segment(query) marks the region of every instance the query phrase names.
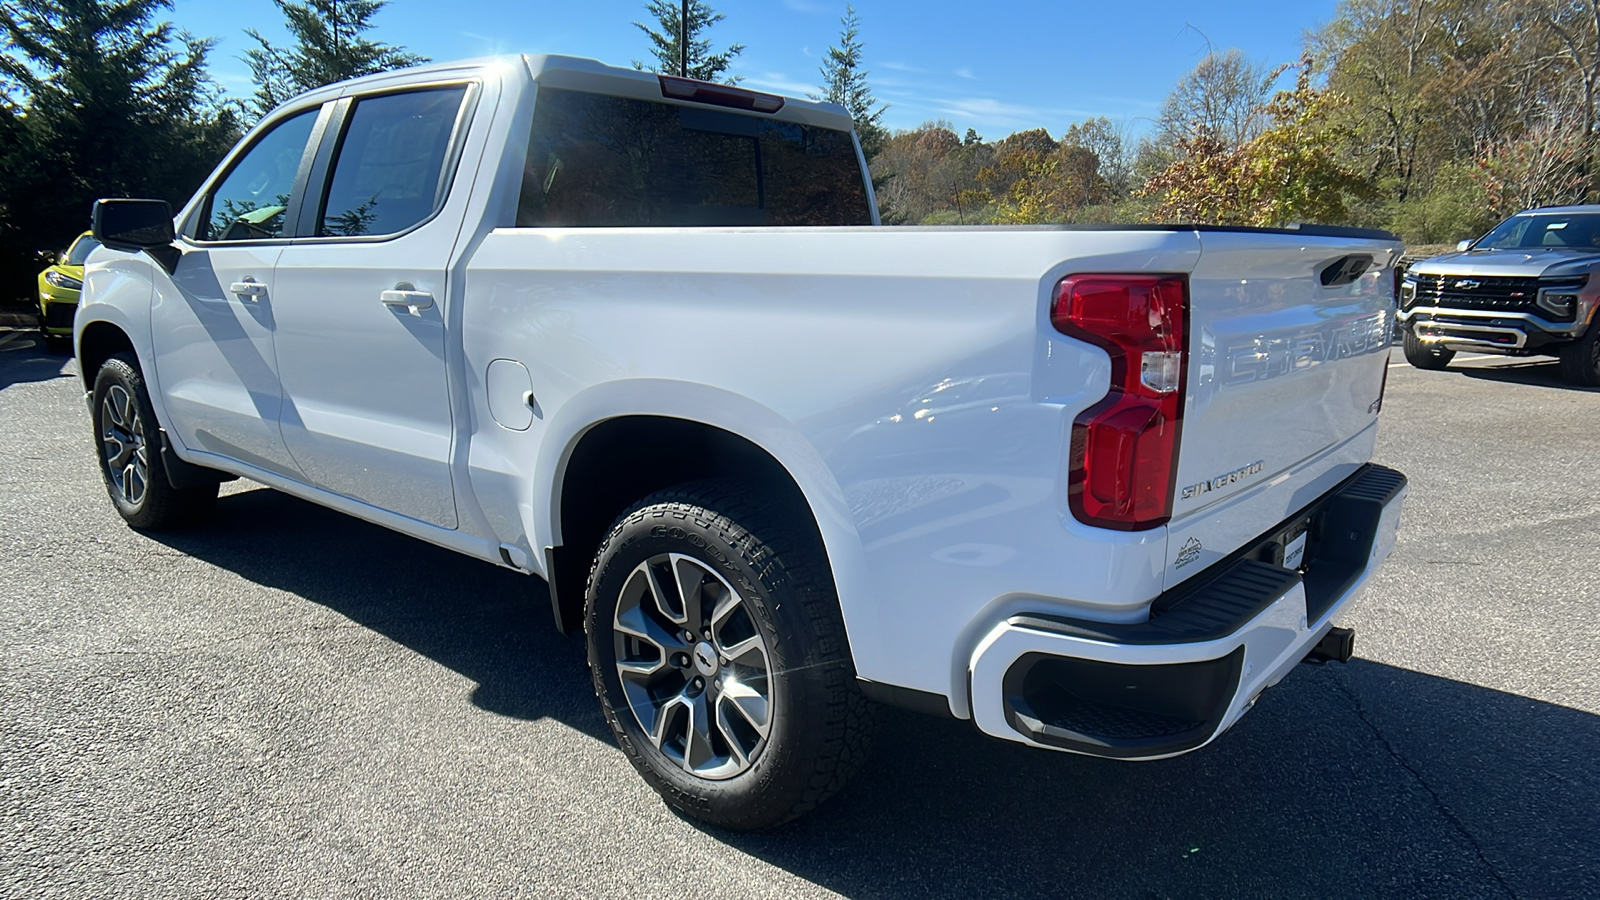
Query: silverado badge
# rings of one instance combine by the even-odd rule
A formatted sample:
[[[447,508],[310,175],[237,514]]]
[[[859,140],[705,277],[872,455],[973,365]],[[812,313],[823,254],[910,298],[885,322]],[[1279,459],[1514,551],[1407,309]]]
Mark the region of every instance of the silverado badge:
[[[1181,492],[1181,499],[1187,500],[1241,481],[1262,472],[1264,468],[1264,460],[1258,460],[1252,463],[1222,474],[1208,480],[1184,487]]]

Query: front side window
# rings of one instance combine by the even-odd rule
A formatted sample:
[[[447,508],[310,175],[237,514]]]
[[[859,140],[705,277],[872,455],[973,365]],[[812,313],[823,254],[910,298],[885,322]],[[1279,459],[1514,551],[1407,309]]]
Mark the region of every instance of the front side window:
[[[284,236],[286,210],[318,110],[313,107],[280,122],[258,140],[237,162],[208,198],[207,211],[197,236],[200,240],[221,241],[256,240]]]
[[[466,85],[368,97],[358,101],[353,108],[335,160],[323,207],[318,233],[322,236],[373,236],[399,233],[429,218],[442,203],[447,185],[444,173]]]
[[[517,219],[517,226],[725,226],[870,225],[871,213],[851,133],[720,110],[548,88],[539,88]]]

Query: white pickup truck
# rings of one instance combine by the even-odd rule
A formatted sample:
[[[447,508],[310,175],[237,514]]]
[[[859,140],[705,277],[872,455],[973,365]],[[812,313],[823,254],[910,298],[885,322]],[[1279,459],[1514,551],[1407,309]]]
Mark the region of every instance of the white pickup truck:
[[[557,627],[585,631],[593,683],[620,746],[650,785],[685,814],[732,828],[769,827],[805,812],[840,787],[864,754],[874,700],[964,719],[996,738],[1108,758],[1157,759],[1196,749],[1221,734],[1303,658],[1349,658],[1351,633],[1332,624],[1395,544],[1404,476],[1370,463],[1385,379],[1398,242],[1383,233],[1316,227],[1276,230],[1179,226],[882,228],[850,120],[840,107],[545,55],[429,66],[326,87],[286,103],[253,129],[176,217],[161,201],[101,200],[75,340],[101,465],[115,507],[135,529],[194,524],[216,501],[218,481],[238,476],[546,581]]]

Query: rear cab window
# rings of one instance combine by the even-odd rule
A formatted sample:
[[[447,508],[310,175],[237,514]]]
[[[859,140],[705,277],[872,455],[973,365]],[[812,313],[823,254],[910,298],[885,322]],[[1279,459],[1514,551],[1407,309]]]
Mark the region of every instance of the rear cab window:
[[[467,88],[466,84],[410,90],[359,98],[349,113],[320,207],[316,236],[387,236],[406,231],[431,217],[441,207],[448,190],[449,162]]]
[[[872,225],[871,210],[851,133],[717,109],[542,87],[537,97],[516,222],[519,227],[804,226]]]

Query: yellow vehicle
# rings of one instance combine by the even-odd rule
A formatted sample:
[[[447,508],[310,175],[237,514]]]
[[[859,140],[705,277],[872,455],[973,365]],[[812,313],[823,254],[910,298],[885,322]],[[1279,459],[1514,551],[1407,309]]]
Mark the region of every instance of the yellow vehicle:
[[[38,281],[41,330],[48,343],[58,346],[70,345],[75,313],[80,297],[85,262],[90,253],[100,245],[88,232],[84,232],[58,258],[57,262],[39,274]]]

